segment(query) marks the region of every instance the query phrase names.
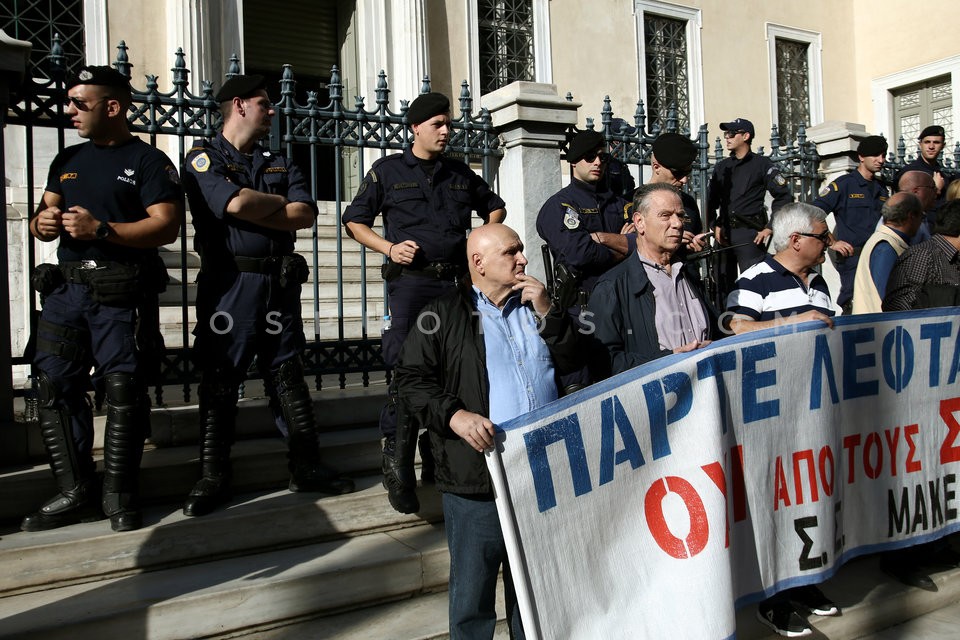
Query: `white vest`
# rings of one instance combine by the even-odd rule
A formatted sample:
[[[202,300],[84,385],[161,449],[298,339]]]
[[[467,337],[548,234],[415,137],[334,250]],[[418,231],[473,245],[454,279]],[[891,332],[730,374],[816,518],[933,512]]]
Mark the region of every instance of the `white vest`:
[[[882,311],[882,301],[874,284],[873,277],[870,267],[870,257],[875,246],[880,242],[888,242],[899,256],[909,247],[908,243],[896,231],[883,224],[867,241],[864,245],[859,259],[854,281],[853,301],[852,314],[876,313]]]

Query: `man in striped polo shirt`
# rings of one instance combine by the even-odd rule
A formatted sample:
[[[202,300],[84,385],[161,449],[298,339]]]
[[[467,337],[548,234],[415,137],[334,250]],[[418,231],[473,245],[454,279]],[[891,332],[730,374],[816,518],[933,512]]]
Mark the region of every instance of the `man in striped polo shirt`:
[[[814,206],[802,203],[794,203],[784,207],[774,219],[772,246],[775,254],[765,256],[760,262],[746,270],[736,282],[736,286],[727,299],[728,328],[735,334],[809,320],[819,320],[832,327],[831,317],[836,314],[825,279],[814,268],[824,262],[825,249],[833,242],[825,221],[826,213]]]
[[[764,256],[763,260],[743,272],[727,300],[728,328],[736,334],[805,321],[820,321],[832,328],[835,311],[826,282],[815,268],[824,262],[826,249],[833,242],[826,223],[826,212],[812,205],[794,202],[783,207],[774,218],[772,224],[772,248],[776,254]],[[839,615],[839,609],[816,586],[810,585],[783,591],[759,603],[757,618],[780,635],[794,637],[809,635],[813,630],[797,610],[797,604],[817,615],[826,616]]]

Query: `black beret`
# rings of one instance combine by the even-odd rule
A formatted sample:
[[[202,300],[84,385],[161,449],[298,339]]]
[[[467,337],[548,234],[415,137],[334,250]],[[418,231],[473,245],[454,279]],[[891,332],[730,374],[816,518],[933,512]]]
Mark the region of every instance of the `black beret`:
[[[215,96],[215,100],[220,103],[232,100],[235,98],[248,98],[266,87],[266,80],[263,75],[256,74],[252,75],[236,75],[225,81]]]
[[[680,134],[674,133],[662,133],[654,142],[652,146],[652,152],[659,164],[669,169],[688,172],[692,165],[697,154],[697,148],[691,140]]]
[[[566,158],[569,163],[574,164],[581,160],[585,156],[591,152],[603,146],[605,141],[603,136],[600,132],[593,130],[586,130],[580,132],[574,136],[570,143]]]
[[[419,124],[435,116],[448,113],[450,110],[450,104],[449,100],[445,95],[438,93],[427,93],[419,95],[410,105],[407,112],[408,122],[411,124]]]
[[[939,136],[945,139],[945,131],[943,127],[938,125],[930,125],[923,129],[918,138],[919,141],[926,137],[931,136]]]
[[[862,139],[859,143],[857,149],[858,155],[865,157],[877,156],[886,154],[888,147],[886,139],[881,136],[869,136]]]
[[[83,66],[76,73],[71,75],[67,80],[65,88],[68,90],[78,85],[95,85],[122,88],[128,91],[130,90],[129,79],[118,71],[110,66]]]
[[[753,123],[747,119],[741,118],[736,118],[735,120],[728,122],[724,122],[720,123],[720,129],[726,131],[731,131],[736,132],[741,131],[746,132],[751,134],[751,138],[755,137],[755,132]]]

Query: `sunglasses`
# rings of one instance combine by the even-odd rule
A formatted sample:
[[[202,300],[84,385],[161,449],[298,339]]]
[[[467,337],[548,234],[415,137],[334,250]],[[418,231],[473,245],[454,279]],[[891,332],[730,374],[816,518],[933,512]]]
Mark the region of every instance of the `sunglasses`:
[[[692,173],[692,167],[681,169],[675,169],[667,167],[668,169],[676,180],[681,180],[688,176]]]
[[[829,245],[832,244],[832,240],[830,231],[825,231],[819,234],[796,232],[799,236],[814,238],[818,240],[825,245]]]
[[[105,97],[95,101],[89,105],[85,102],[73,96],[67,96],[64,100],[64,106],[68,108],[71,104],[79,111],[85,112],[93,110],[98,104],[109,99],[110,98]]]
[[[582,161],[586,161],[588,163],[593,163],[598,157],[602,163],[607,163],[610,159],[610,154],[605,152],[592,152],[580,158]]]
[[[741,135],[747,132],[743,131],[725,131],[723,135],[727,139],[736,137],[737,135]]]

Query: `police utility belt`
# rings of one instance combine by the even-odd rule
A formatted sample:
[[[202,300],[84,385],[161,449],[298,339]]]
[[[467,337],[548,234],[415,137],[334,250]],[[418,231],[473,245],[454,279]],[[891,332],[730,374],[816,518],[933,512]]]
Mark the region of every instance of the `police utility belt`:
[[[407,275],[447,281],[453,281],[459,278],[463,273],[462,268],[456,264],[439,262],[432,262],[420,268],[415,268],[401,265],[392,261],[388,261],[381,266],[381,274],[384,280],[389,282],[398,278],[402,275]]]
[[[135,307],[144,300],[144,294],[161,292],[165,290],[169,278],[158,256],[153,267],[137,263],[125,263],[102,260],[65,261],[57,265],[47,263],[36,266],[31,274],[31,286],[43,297],[48,296],[63,284],[81,284],[89,287],[91,299],[95,302],[109,306],[131,308]]]
[[[278,281],[280,286],[284,288],[303,284],[309,279],[309,268],[305,258],[298,254],[280,256],[271,256],[259,258],[240,256],[233,257],[237,270],[242,273],[256,273],[270,276]]]
[[[757,214],[752,214],[748,215],[735,213],[731,213],[729,217],[729,226],[731,229],[746,228],[758,231],[766,227],[768,220],[767,212],[763,211]]]

